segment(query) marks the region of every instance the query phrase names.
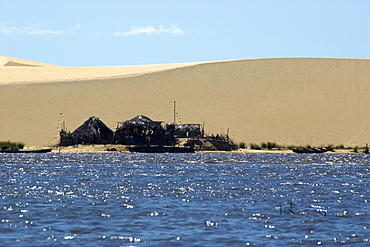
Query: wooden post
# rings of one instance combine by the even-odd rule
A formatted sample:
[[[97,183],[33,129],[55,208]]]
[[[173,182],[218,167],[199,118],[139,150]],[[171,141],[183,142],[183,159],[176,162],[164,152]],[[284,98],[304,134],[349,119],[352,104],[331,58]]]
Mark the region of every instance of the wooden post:
[[[203,122],[202,131],[202,137],[204,137],[205,125],[205,121]]]
[[[174,101],[174,126],[176,123],[176,101]]]

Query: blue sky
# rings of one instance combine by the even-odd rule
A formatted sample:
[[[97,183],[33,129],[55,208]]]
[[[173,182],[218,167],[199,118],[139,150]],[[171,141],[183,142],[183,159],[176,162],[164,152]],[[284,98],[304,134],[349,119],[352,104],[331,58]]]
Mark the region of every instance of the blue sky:
[[[100,66],[154,64],[259,58],[292,57],[323,57],[370,58],[370,0],[364,0],[247,0],[189,0],[185,1],[169,0],[49,0],[14,0],[0,2],[0,55],[20,58],[64,66]]]

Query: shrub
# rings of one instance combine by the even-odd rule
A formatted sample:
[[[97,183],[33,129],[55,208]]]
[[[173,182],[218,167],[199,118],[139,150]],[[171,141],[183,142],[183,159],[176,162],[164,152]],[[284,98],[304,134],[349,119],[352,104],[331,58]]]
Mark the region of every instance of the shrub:
[[[262,142],[261,144],[261,148],[263,149],[267,149],[271,150],[275,148],[279,148],[279,149],[283,146],[281,146],[274,142],[266,142],[268,143]]]
[[[239,148],[244,149],[246,148],[246,146],[244,142],[240,142],[239,144]]]
[[[276,148],[277,144],[276,143],[268,142],[267,143],[267,149],[272,150],[270,149]]]
[[[345,148],[343,144],[342,144],[335,146],[335,149],[344,149]]]
[[[261,150],[261,146],[257,145],[259,144],[251,143],[250,146],[251,149],[257,150]]]
[[[0,141],[0,149],[3,150],[9,149],[16,150],[22,149],[24,148],[24,144],[19,142],[18,143],[16,142],[4,141]]]
[[[369,149],[367,143],[364,151],[365,154],[368,154],[369,153]]]

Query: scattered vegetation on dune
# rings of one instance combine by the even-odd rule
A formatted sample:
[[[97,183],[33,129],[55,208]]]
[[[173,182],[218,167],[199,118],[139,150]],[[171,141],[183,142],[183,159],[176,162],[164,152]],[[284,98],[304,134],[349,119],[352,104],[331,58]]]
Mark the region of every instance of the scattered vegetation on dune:
[[[287,150],[296,148],[305,149],[311,149],[327,147],[332,147],[335,149],[351,149],[356,153],[358,152],[369,153],[369,149],[367,145],[365,147],[361,147],[355,146],[356,147],[344,146],[343,144],[335,145],[332,144],[319,146],[313,146],[308,144],[306,145],[290,145],[286,146],[278,144],[274,142],[262,142],[261,144],[251,143],[250,142],[249,148],[255,150],[266,150],[264,149],[271,150],[282,150],[286,149]],[[248,148],[245,143],[246,142],[240,142],[238,147],[243,149]]]
[[[16,150],[23,149],[25,145],[23,144],[25,143],[18,142],[2,141],[0,141],[0,148],[1,150],[5,150],[9,149]]]
[[[338,149],[345,149],[344,145],[342,144],[336,146],[333,148]]]
[[[244,142],[240,142],[239,145],[240,150],[241,149],[245,149],[246,147],[245,143]]]
[[[262,149],[266,149],[270,150],[275,149],[280,149],[285,148],[285,147],[274,142],[270,142],[264,143],[265,142],[261,143],[261,145]]]
[[[253,143],[250,144],[250,149],[259,150],[261,150],[262,149],[260,145]]]
[[[251,143],[250,145],[250,149],[259,150],[266,149],[271,150],[276,149],[280,150],[285,148],[287,148],[274,142],[262,142],[260,145],[255,143]]]

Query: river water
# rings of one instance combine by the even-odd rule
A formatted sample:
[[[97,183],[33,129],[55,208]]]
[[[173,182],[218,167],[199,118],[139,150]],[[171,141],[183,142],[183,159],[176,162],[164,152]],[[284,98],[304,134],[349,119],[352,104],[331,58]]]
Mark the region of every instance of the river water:
[[[370,156],[363,154],[248,154],[218,153],[174,154],[0,154],[0,246],[249,246],[267,246],[358,245],[369,246],[370,236],[370,197],[369,172]]]

